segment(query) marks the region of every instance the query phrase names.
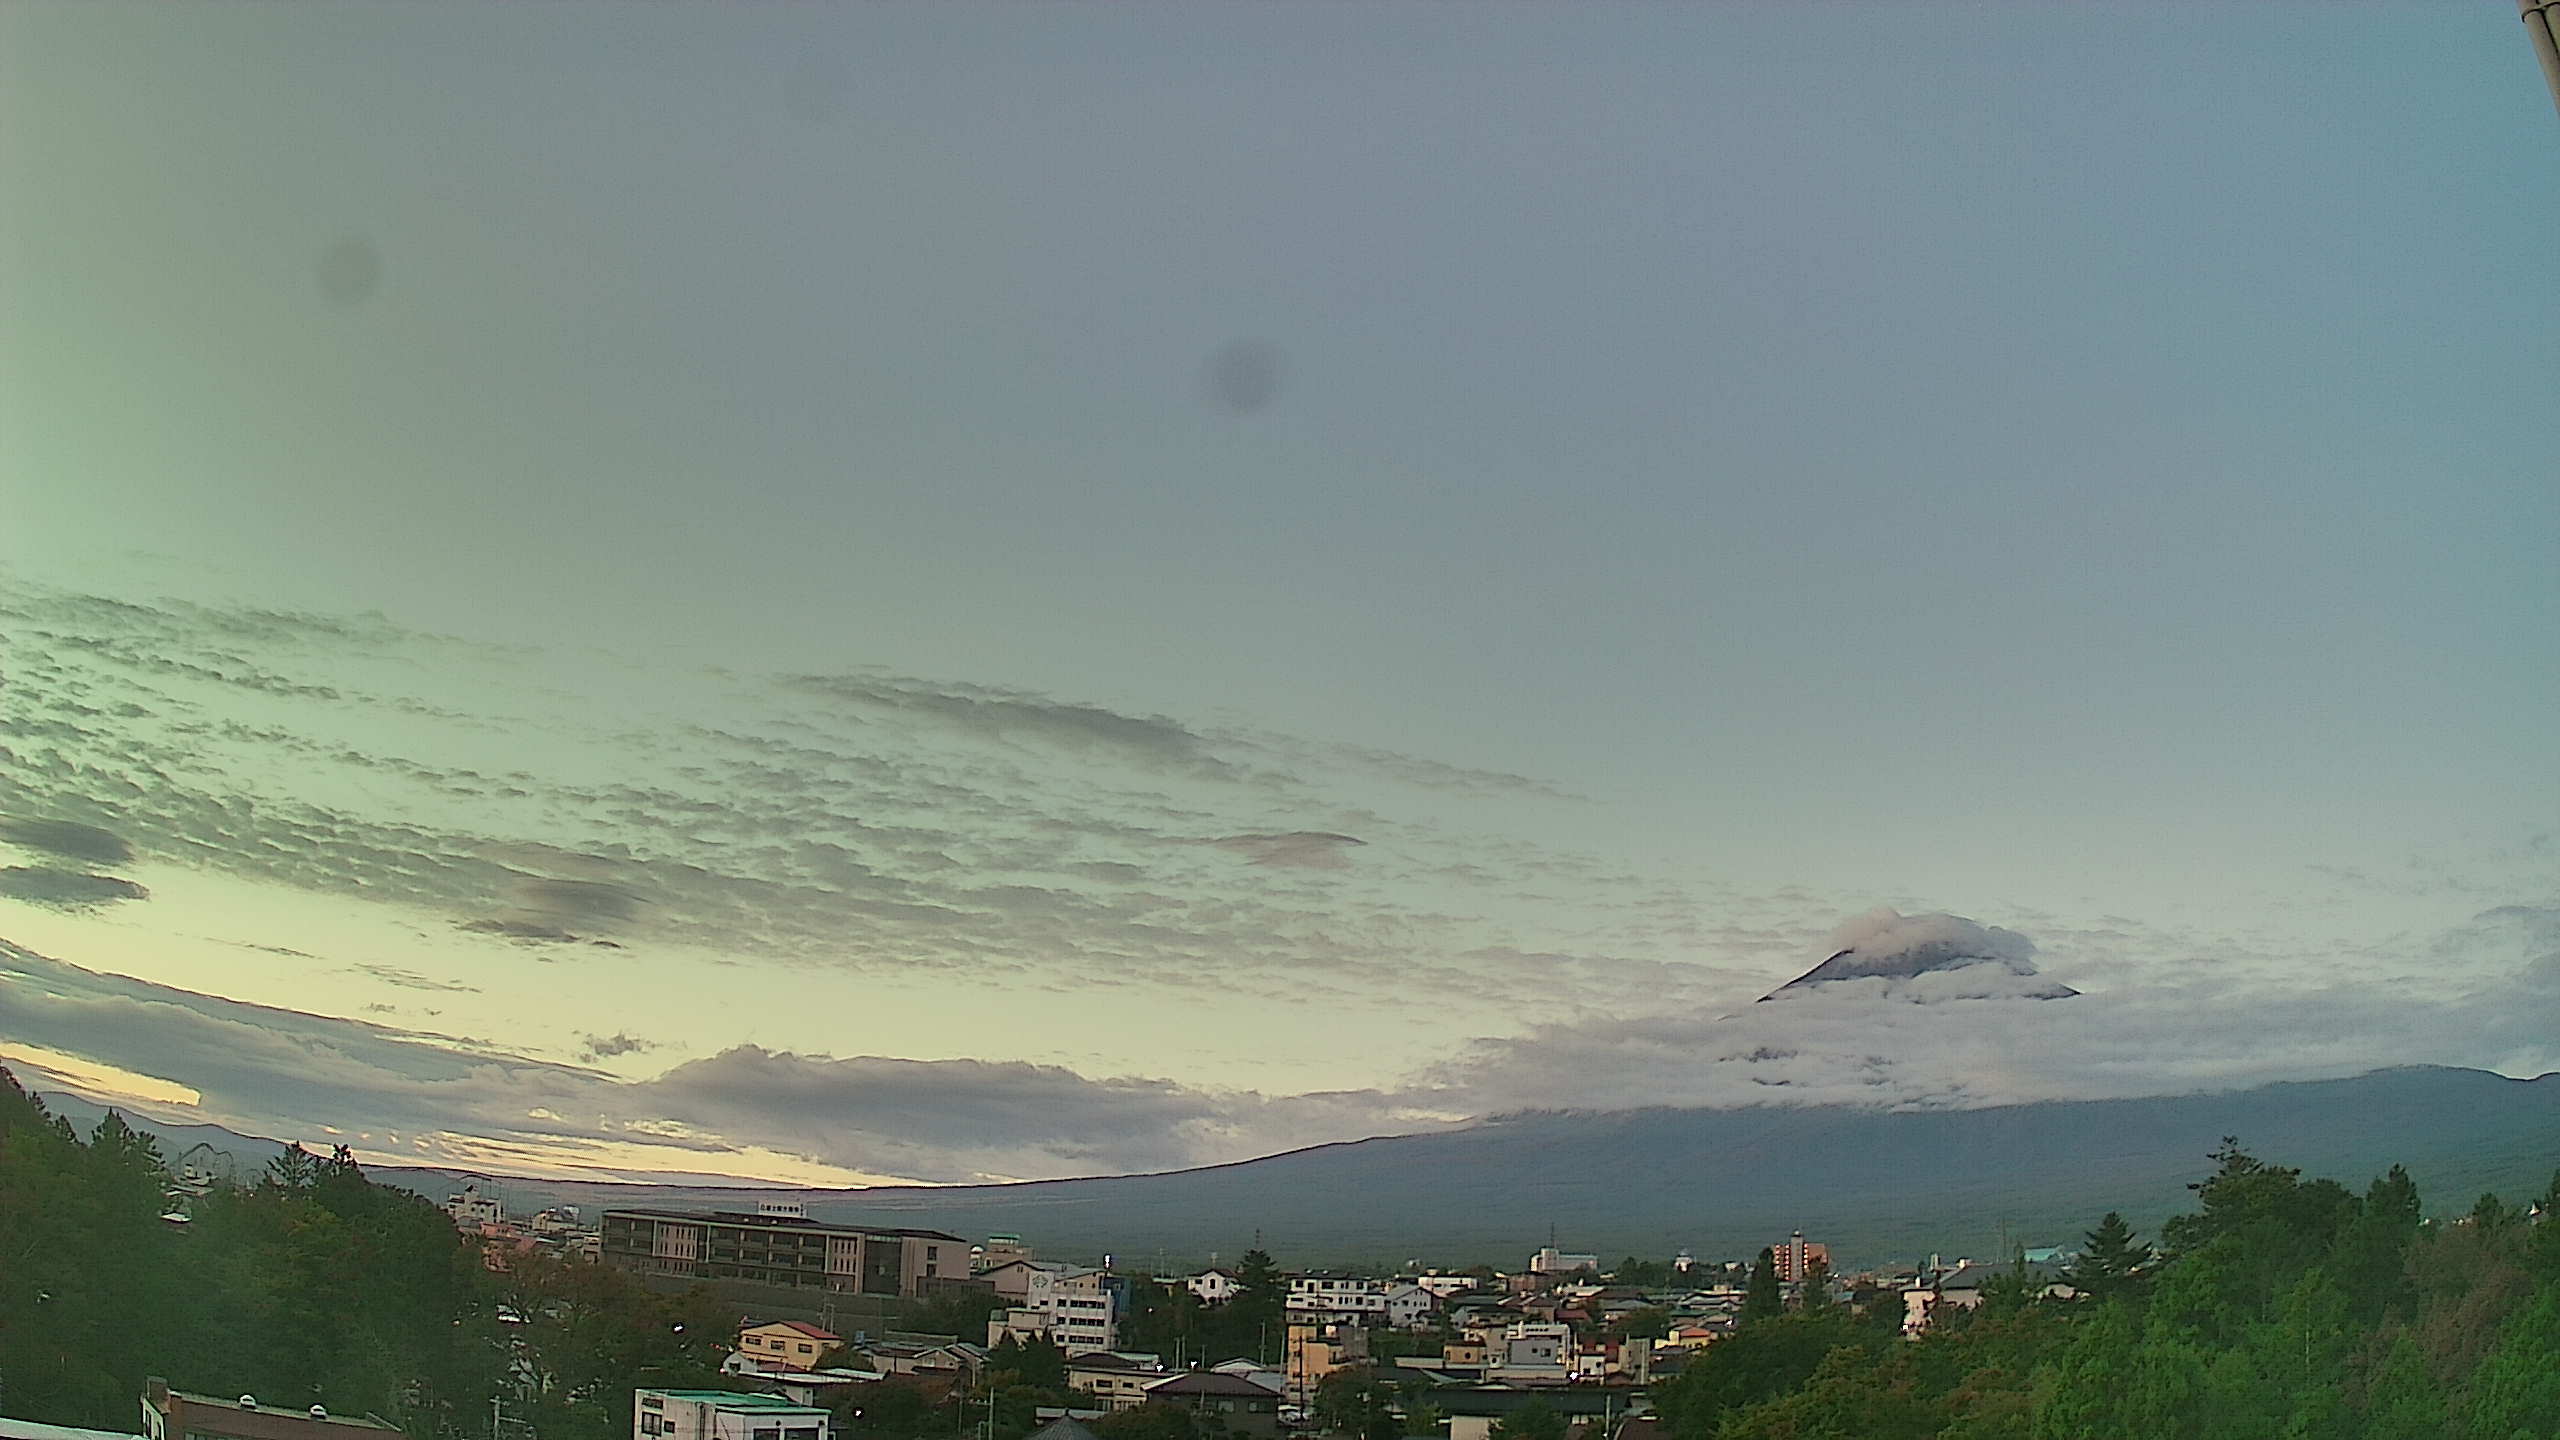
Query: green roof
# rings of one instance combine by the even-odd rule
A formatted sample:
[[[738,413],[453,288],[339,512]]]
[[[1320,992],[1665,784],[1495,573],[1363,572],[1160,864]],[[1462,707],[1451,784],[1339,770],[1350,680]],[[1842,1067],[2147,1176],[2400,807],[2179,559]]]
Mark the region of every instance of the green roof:
[[[671,1399],[710,1403],[725,1408],[828,1413],[815,1407],[801,1405],[782,1397],[769,1394],[712,1390],[671,1389],[644,1393],[657,1393]]]

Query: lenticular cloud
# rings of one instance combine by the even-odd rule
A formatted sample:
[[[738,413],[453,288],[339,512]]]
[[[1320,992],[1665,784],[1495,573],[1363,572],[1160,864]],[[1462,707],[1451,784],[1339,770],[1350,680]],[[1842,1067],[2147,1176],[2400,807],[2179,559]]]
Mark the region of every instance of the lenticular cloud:
[[[1761,998],[1765,1001],[1813,988],[1863,980],[1883,982],[1873,987],[1882,997],[1917,1001],[1984,998],[2062,999],[2079,994],[2071,987],[2040,978],[2031,960],[2035,943],[2015,932],[1941,912],[1907,917],[1889,908],[1879,908],[1845,922],[1831,936],[1832,955],[1821,964]]]

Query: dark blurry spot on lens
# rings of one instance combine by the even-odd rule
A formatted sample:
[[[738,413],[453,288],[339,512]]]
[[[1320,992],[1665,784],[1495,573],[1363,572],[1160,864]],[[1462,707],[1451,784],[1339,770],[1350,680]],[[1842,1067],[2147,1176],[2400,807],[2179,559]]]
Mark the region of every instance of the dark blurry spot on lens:
[[[323,298],[334,306],[351,306],[363,302],[375,292],[381,280],[381,258],[371,239],[361,236],[345,236],[332,242],[322,250],[315,267],[316,280]]]
[[[1208,390],[1213,401],[1223,408],[1240,413],[1258,410],[1275,398],[1284,380],[1284,359],[1278,347],[1262,340],[1235,340],[1219,348],[1208,361],[1205,373]]]

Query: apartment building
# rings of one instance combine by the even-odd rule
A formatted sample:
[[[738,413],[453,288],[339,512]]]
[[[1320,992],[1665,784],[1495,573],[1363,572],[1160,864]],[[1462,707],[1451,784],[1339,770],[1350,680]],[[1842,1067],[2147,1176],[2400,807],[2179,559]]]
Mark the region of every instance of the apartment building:
[[[829,1440],[830,1412],[773,1395],[711,1390],[638,1389],[634,1397],[633,1440],[771,1440]]]
[[[736,1279],[765,1284],[915,1298],[937,1287],[937,1282],[968,1279],[969,1245],[958,1237],[935,1230],[828,1225],[790,1213],[694,1212],[634,1208],[607,1210],[602,1217],[601,1260],[636,1273],[707,1279]]]

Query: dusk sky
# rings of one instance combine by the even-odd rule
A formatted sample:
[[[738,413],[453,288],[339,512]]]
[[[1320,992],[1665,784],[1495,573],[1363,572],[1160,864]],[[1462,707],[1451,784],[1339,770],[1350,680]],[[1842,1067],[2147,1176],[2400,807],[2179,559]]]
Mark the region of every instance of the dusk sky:
[[[46,6],[0,8],[0,1054],[29,1083],[389,1159],[572,1174],[946,1182],[1167,1168],[1534,1107],[1839,1102],[1927,1106],[2172,1092],[2419,1063],[2560,1069],[2559,123],[2509,3],[2392,5]],[[1870,974],[1752,1003],[1860,937],[1930,939],[1999,964],[1905,983]]]

